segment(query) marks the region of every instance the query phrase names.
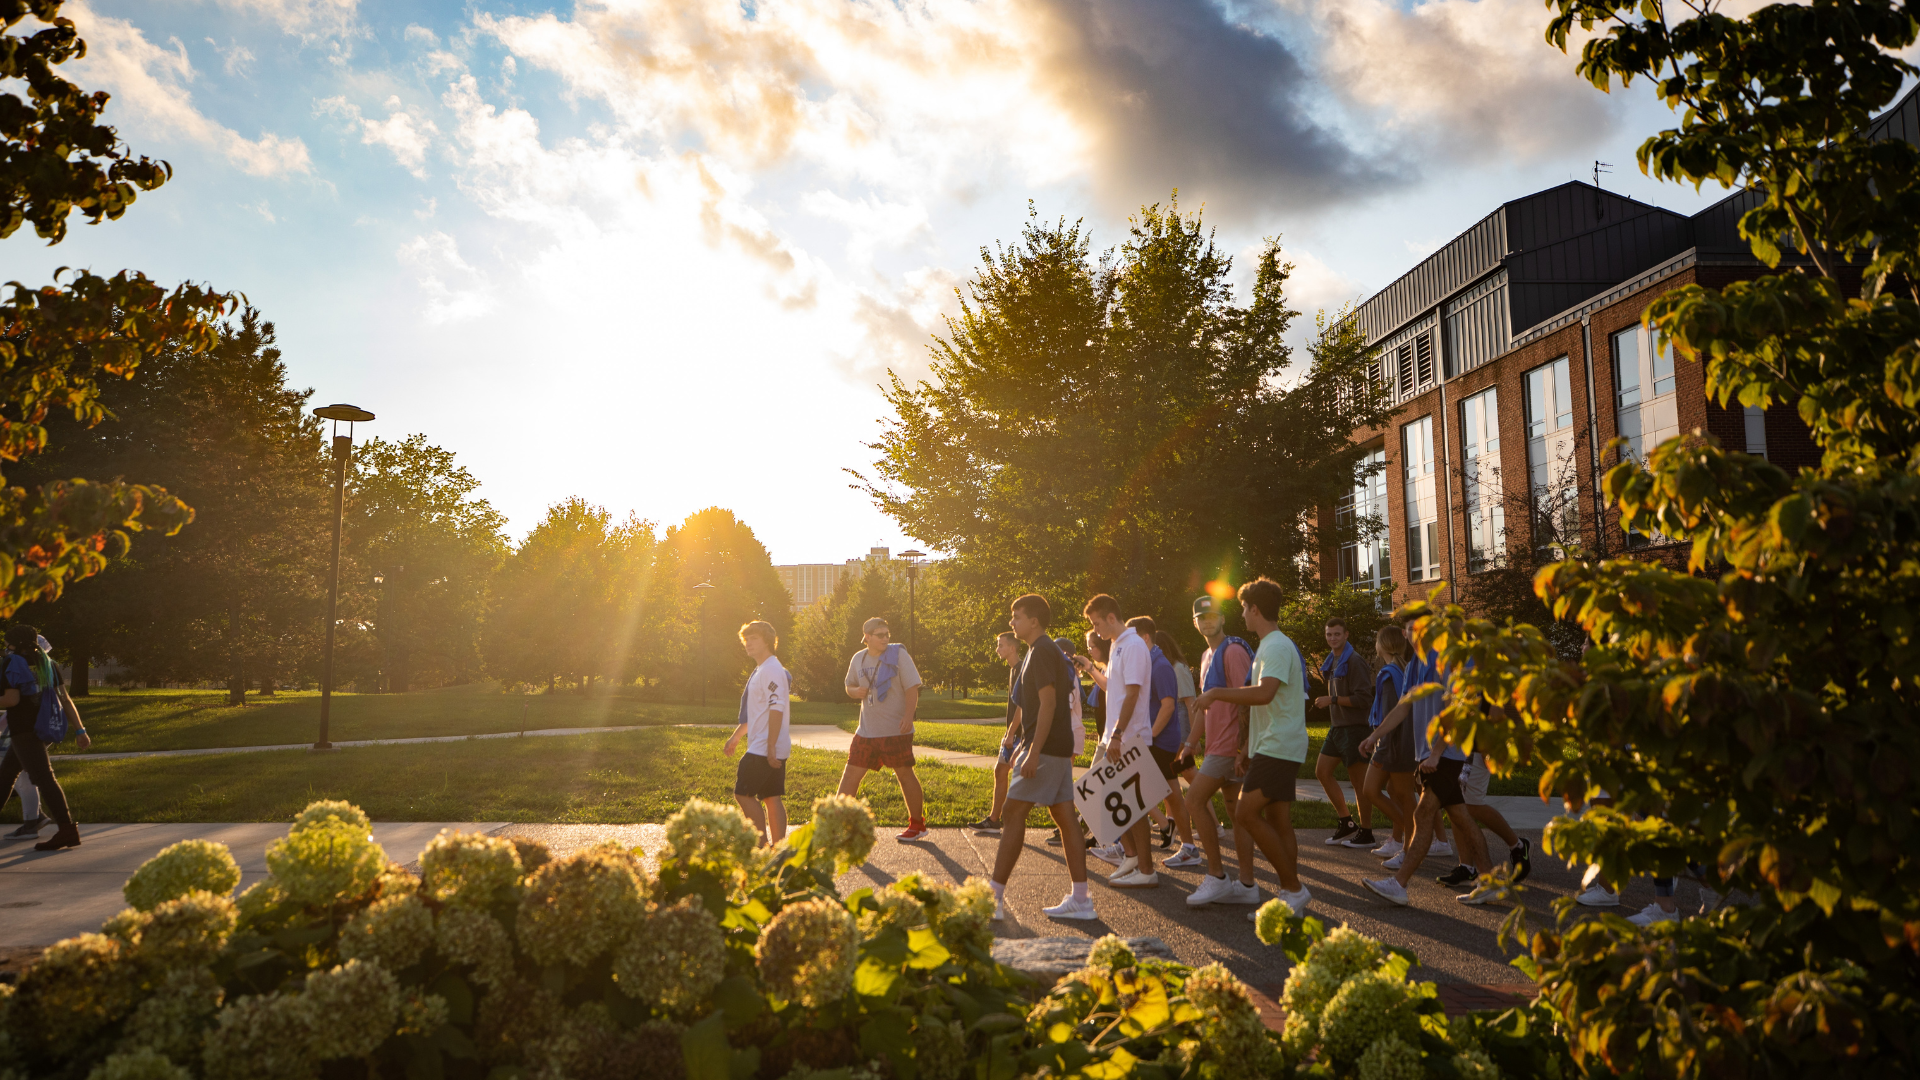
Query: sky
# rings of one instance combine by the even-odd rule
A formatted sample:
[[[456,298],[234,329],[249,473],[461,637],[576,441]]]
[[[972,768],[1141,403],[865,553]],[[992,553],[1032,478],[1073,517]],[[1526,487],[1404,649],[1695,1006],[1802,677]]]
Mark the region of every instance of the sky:
[[[377,413],[358,436],[424,434],[470,469],[521,538],[552,504],[573,496],[667,526],[708,505],[734,509],[780,562],[841,562],[875,545],[914,546],[853,484],[889,411],[879,389],[889,370],[916,380],[983,247],[1014,239],[1029,213],[1087,221],[1100,248],[1123,241],[1128,215],[1178,189],[1182,209],[1201,209],[1245,274],[1263,236],[1279,235],[1292,262],[1291,303],[1304,313],[1365,298],[1504,201],[1591,173],[1595,159],[1612,163],[1607,188],[1687,213],[1721,196],[1647,181],[1633,165],[1638,143],[1674,118],[1641,86],[1601,95],[1545,40],[1540,0],[735,0],[471,0],[69,0],[89,55],[64,69],[84,87],[113,94],[106,116],[135,151],[170,161],[175,177],[116,222],[76,227],[52,249],[24,230],[0,246],[0,279],[42,283],[60,266],[140,270],[165,284],[189,279],[240,292],[273,323],[294,385]]]

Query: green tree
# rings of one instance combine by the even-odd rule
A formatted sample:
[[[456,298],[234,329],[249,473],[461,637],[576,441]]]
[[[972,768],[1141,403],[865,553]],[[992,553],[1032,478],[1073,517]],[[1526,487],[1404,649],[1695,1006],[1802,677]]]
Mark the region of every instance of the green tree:
[[[12,282],[0,310],[0,461],[14,463],[46,449],[48,417],[61,413],[90,424],[104,419],[100,387],[107,376],[125,377],[164,349],[205,350],[217,340],[210,320],[231,309],[232,298],[191,284],[168,291],[133,270],[109,278],[78,270],[61,282],[34,288]],[[109,95],[86,92],[54,71],[87,48],[57,0],[6,0],[0,7],[0,75],[11,87],[0,95],[0,237],[11,237],[27,221],[50,244],[64,239],[70,214],[77,211],[94,223],[120,217],[142,190],[153,190],[172,174],[166,163],[133,156],[112,128],[99,122]],[[143,530],[174,533],[191,520],[191,508],[163,489],[139,483],[54,478],[29,489],[0,481],[0,616],[30,600],[56,598],[67,584],[100,572]],[[42,27],[29,34],[20,25],[30,14]]]
[[[1296,313],[1287,308],[1283,289],[1291,271],[1277,240],[1268,240],[1258,257],[1247,304],[1233,302],[1230,258],[1218,249],[1198,214],[1182,214],[1176,205],[1144,207],[1124,244],[1096,259],[1081,226],[1029,220],[1018,243],[988,252],[933,348],[931,381],[911,386],[896,375],[885,394],[895,413],[880,437],[868,494],[909,533],[951,554],[941,570],[991,609],[1030,589],[1053,599],[1067,622],[1090,592],[1113,592],[1128,610],[1184,626],[1189,602],[1204,582],[1236,568],[1298,582],[1298,557],[1319,547],[1312,511],[1350,489],[1359,454],[1349,433],[1387,415],[1383,393],[1363,381],[1365,348],[1324,348],[1290,386],[1280,385],[1294,365],[1284,337]]]
[[[701,698],[701,676],[704,672],[709,701],[729,701],[738,693],[751,665],[736,635],[741,624],[760,618],[772,624],[781,637],[780,656],[791,659],[791,600],[764,547],[751,530],[729,510],[715,507],[694,512],[679,526],[669,528],[664,539],[663,573],[670,571],[676,585],[672,594],[680,614],[674,630],[689,647],[679,653],[670,676],[672,687],[688,701]],[[699,584],[712,584],[712,590],[694,590]]]
[[[417,434],[397,443],[375,438],[355,454],[346,532],[360,564],[383,579],[365,607],[373,607],[388,690],[404,691],[415,685],[438,686],[472,681],[480,676],[480,625],[488,580],[506,555],[505,518],[475,494],[480,482],[448,452]]]
[[[1625,526],[1690,542],[1689,566],[1573,558],[1542,569],[1535,588],[1557,616],[1578,621],[1592,643],[1582,660],[1562,660],[1535,627],[1478,621],[1437,603],[1412,606],[1419,632],[1451,662],[1454,696],[1439,725],[1504,768],[1530,754],[1546,764],[1541,792],[1609,790],[1618,803],[1548,829],[1550,851],[1620,880],[1705,865],[1714,889],[1746,891],[1755,903],[1645,930],[1608,918],[1533,934],[1529,960],[1583,1067],[1644,1076],[1904,1075],[1920,1010],[1920,807],[1912,764],[1920,759],[1913,612],[1920,609],[1920,392],[1920,281],[1920,151],[1900,139],[1870,140],[1869,121],[1918,72],[1899,57],[1920,31],[1913,5],[1880,0],[1763,7],[1738,20],[1691,3],[1671,21],[1661,0],[1557,0],[1548,38],[1564,47],[1572,28],[1605,28],[1583,47],[1579,71],[1602,89],[1644,77],[1682,119],[1640,147],[1641,168],[1658,179],[1746,186],[1756,202],[1739,223],[1755,254],[1781,272],[1717,289],[1689,285],[1660,297],[1646,322],[1706,369],[1707,385],[1723,404],[1795,403],[1824,452],[1821,464],[1794,475],[1691,432],[1608,471],[1603,490]]]
[[[251,308],[218,326],[216,343],[209,349],[171,348],[149,357],[136,378],[102,385],[98,402],[112,417],[99,425],[61,418],[48,421],[53,445],[17,472],[46,484],[59,475],[137,476],[161,483],[197,505],[196,526],[177,535],[141,534],[108,575],[76,585],[58,600],[32,605],[22,616],[41,624],[82,672],[91,657],[112,655],[141,677],[158,680],[225,679],[236,702],[252,680],[266,689],[291,676],[316,673],[328,539],[315,515],[329,495],[320,421],[304,413],[310,392],[290,389],[272,325]],[[355,619],[356,607],[349,601],[342,618]]]

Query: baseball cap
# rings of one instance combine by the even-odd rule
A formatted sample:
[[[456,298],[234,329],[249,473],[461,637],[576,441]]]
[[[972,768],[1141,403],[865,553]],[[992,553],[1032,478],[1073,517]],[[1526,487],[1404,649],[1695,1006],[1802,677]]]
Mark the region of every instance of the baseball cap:
[[[1192,614],[1195,618],[1205,615],[1219,613],[1215,598],[1210,595],[1202,595],[1194,600],[1192,606]]]

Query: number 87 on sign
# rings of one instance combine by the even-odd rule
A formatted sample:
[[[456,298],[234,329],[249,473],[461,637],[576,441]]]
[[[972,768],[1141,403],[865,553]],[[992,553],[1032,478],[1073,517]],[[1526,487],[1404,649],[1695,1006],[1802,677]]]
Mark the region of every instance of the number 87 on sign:
[[[1088,769],[1074,784],[1076,808],[1101,844],[1111,844],[1145,817],[1148,811],[1171,795],[1170,787],[1143,740],[1120,744],[1112,760],[1100,761]]]

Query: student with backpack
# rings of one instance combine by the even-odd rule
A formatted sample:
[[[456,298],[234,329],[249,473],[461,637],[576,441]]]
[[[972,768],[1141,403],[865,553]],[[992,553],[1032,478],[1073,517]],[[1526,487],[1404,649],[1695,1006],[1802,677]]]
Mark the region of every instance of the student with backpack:
[[[86,749],[91,741],[79,725],[77,708],[68,715],[72,700],[58,684],[58,672],[41,646],[37,629],[20,623],[6,631],[7,656],[0,663],[0,708],[5,709],[10,746],[0,761],[0,791],[10,800],[16,781],[24,771],[40,794],[44,810],[57,826],[54,836],[35,845],[37,851],[51,851],[79,845],[81,841],[63,790],[55,777],[46,745],[64,740],[71,715],[81,749]]]

